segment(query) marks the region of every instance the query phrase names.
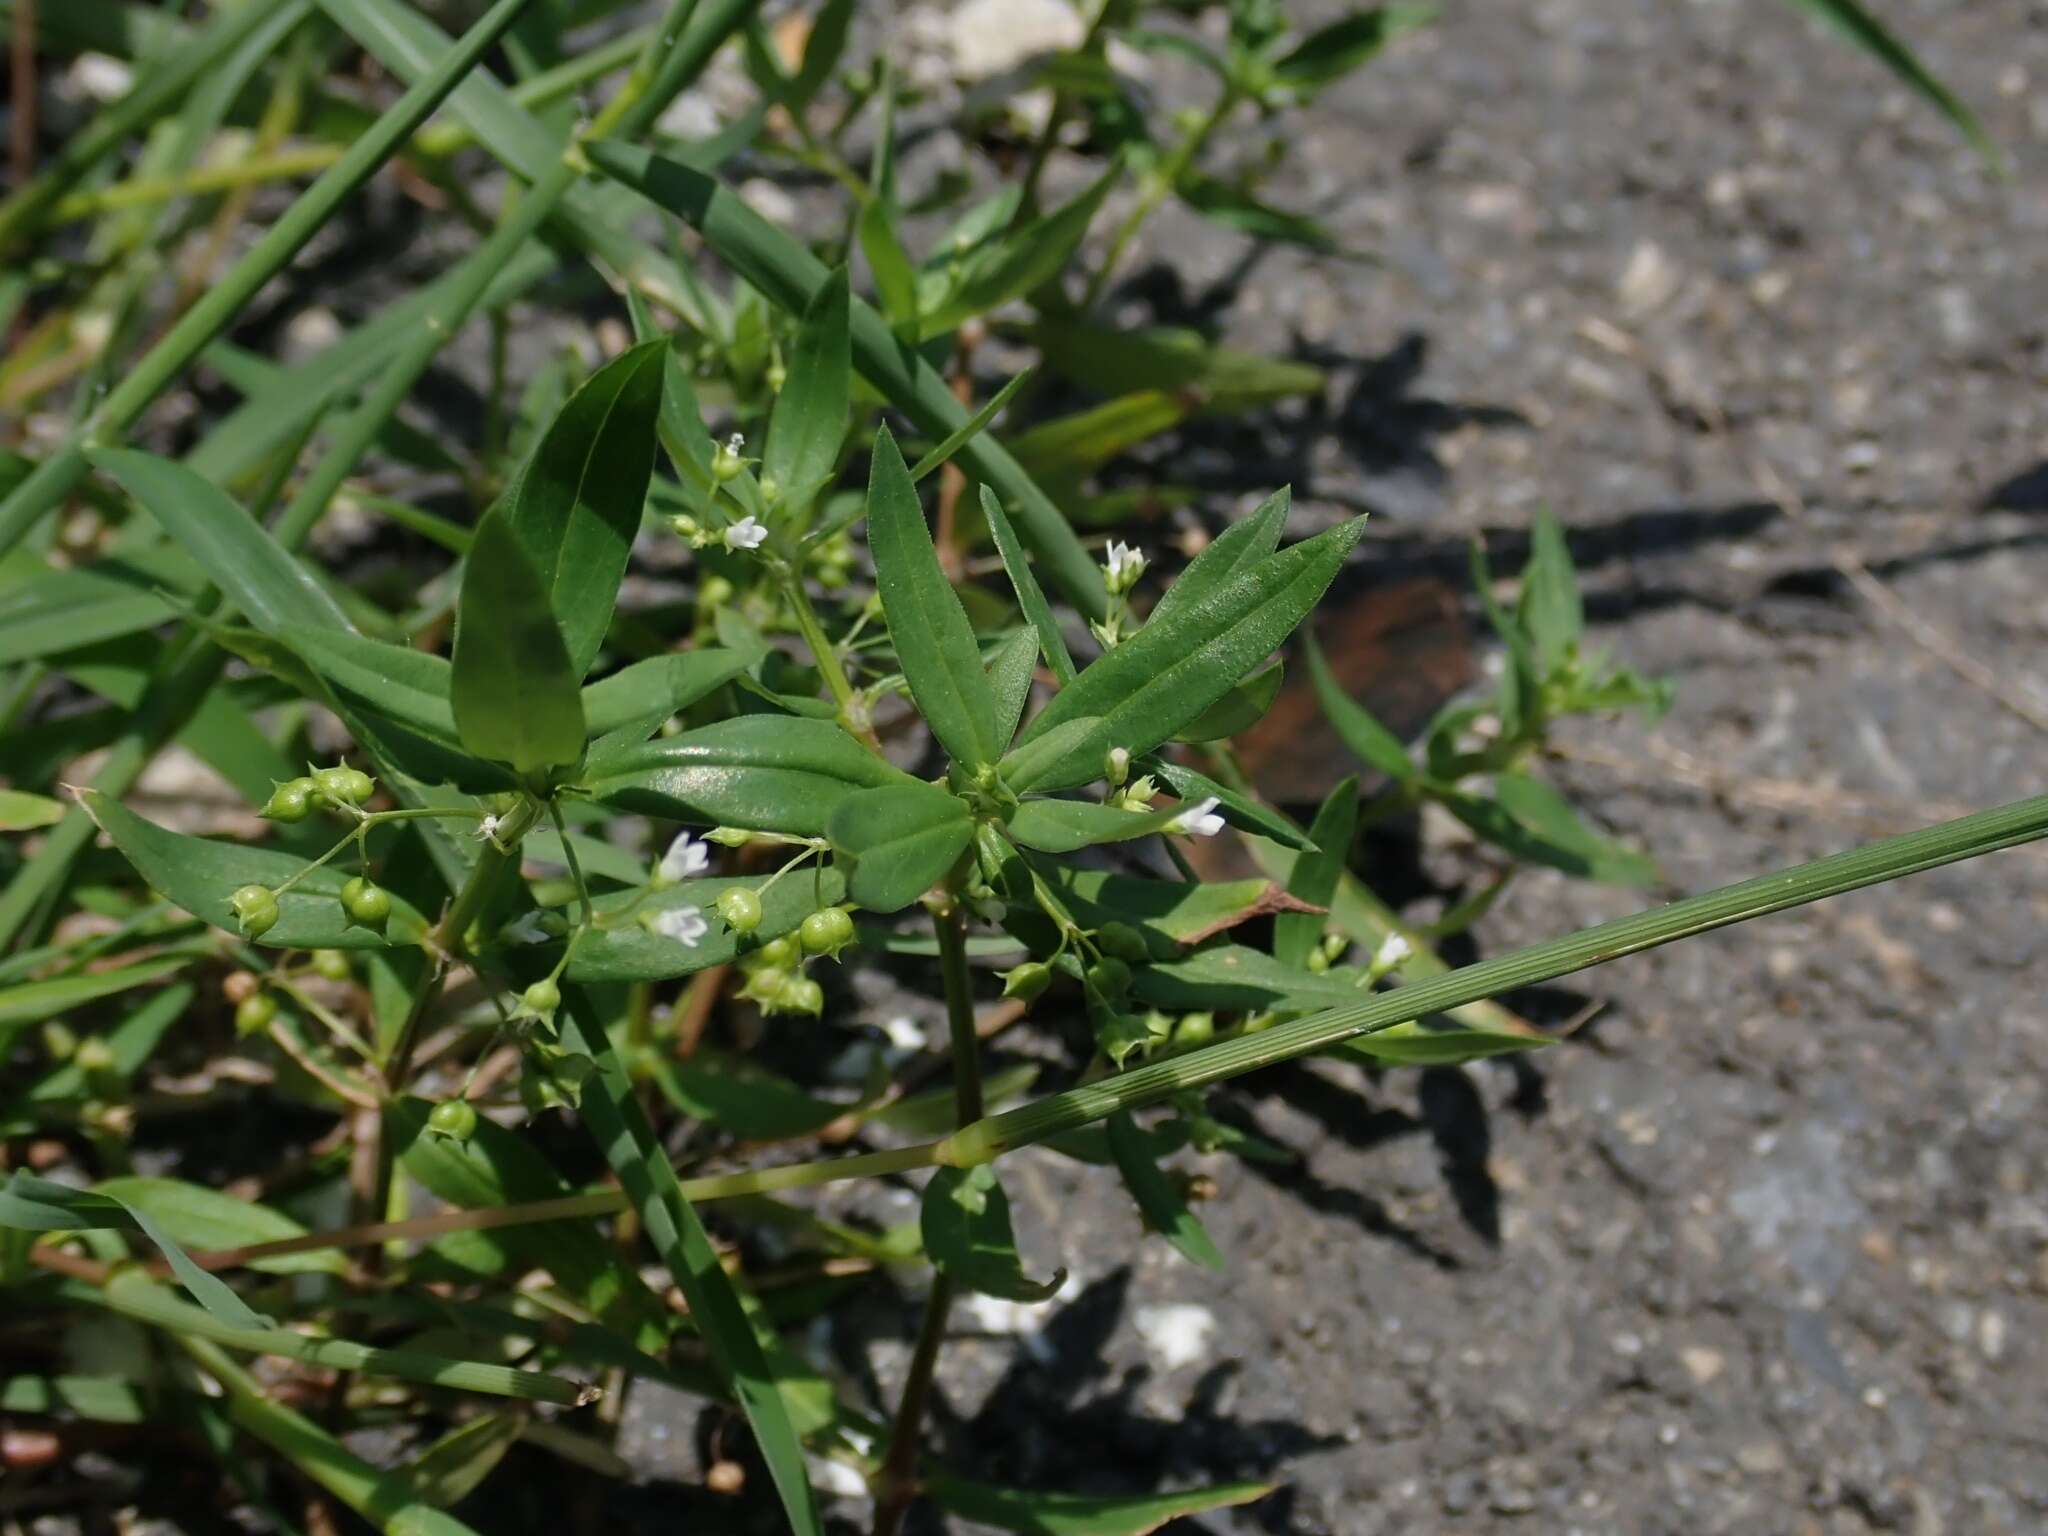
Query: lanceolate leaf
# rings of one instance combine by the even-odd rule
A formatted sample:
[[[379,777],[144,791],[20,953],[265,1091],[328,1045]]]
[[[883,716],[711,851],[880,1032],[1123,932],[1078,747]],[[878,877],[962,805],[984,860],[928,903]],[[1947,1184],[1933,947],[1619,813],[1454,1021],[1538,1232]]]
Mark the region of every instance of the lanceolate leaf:
[[[1007,1198],[990,1163],[966,1169],[940,1168],[926,1186],[922,1204],[921,1226],[926,1252],[940,1271],[960,1287],[989,1295],[1027,1302],[1047,1300],[1064,1284],[1066,1272],[1059,1269],[1048,1281],[1033,1281],[1023,1272],[1016,1248]]]
[[[881,602],[906,681],[934,735],[956,763],[971,767],[994,763],[1006,744],[998,735],[995,698],[984,675],[972,626],[941,566],[912,480],[890,433],[883,426],[876,438],[868,497],[868,526]]]
[[[1435,15],[1431,7],[1412,5],[1393,5],[1356,11],[1317,30],[1271,66],[1275,82],[1304,93],[1320,89],[1363,65],[1402,33],[1427,23]]]
[[[1304,648],[1309,660],[1313,686],[1321,709],[1347,747],[1367,765],[1399,782],[1416,777],[1415,767],[1403,742],[1353,699],[1337,681],[1312,634],[1304,634]]]
[[[1024,745],[1073,718],[1097,716],[1096,727],[1035,780],[1034,787],[1047,790],[1076,786],[1100,775],[1106,751],[1120,745],[1136,755],[1150,750],[1200,714],[1285,639],[1325,590],[1363,529],[1360,518],[1251,565],[1203,599],[1154,621],[1101,657],[1056,696],[1023,733]]]
[[[1291,506],[1291,489],[1284,487],[1271,494],[1252,514],[1233,523],[1203,549],[1163,594],[1147,622],[1166,620],[1181,610],[1192,608],[1259,562],[1272,555],[1283,532]]]
[[[1039,647],[1037,636],[1031,629],[1018,629],[998,646],[987,667],[988,684],[997,704],[997,739],[1006,744],[1014,736],[1029,698]]]
[[[568,652],[546,588],[528,553],[526,543],[501,513],[493,511],[480,524],[465,568],[450,683],[453,712],[464,746],[482,758],[508,763],[523,776],[575,764],[582,755],[586,729],[578,685],[581,673]]]
[[[581,690],[587,731],[594,739],[642,722],[650,730],[743,673],[759,659],[759,654],[729,649],[707,649],[666,654],[638,662]]]
[[[787,379],[773,406],[762,466],[763,476],[774,481],[788,504],[805,507],[832,473],[845,432],[850,396],[849,285],[845,267],[837,268],[811,300],[804,313],[786,367]]]
[[[227,495],[181,464],[133,450],[101,449],[89,454],[92,463],[118,480],[257,627],[273,635],[289,624],[346,630],[352,627],[322,585]]]
[[[1017,843],[1042,852],[1063,853],[1089,846],[1133,839],[1160,831],[1185,810],[1180,804],[1153,811],[1135,811],[1090,801],[1041,799],[1025,801],[1014,813],[1007,828]]]
[[[667,343],[656,341],[635,346],[595,374],[574,393],[553,421],[496,512],[510,527],[539,581],[564,641],[572,674],[580,680],[602,645],[632,544],[639,531],[656,444]]]
[[[150,1217],[183,1246],[202,1251],[246,1246],[305,1235],[306,1227],[270,1206],[185,1181],[168,1178],[131,1176],[102,1180],[94,1190]],[[267,1273],[340,1272],[346,1267],[339,1252],[328,1250],[253,1260],[250,1267]]]
[[[1176,740],[1195,743],[1222,740],[1248,730],[1264,717],[1279,694],[1284,678],[1284,664],[1276,659],[1232,687],[1193,720],[1176,732]]]
[[[1185,802],[1216,799],[1218,811],[1230,825],[1295,850],[1304,850],[1314,845],[1290,820],[1262,804],[1194,770],[1159,758],[1148,758],[1141,766]]]
[[[2003,163],[1997,147],[1970,109],[1870,12],[1857,0],[1788,0],[1792,4],[1820,18],[1871,55],[1951,121],[1961,131],[1987,163],[1995,168]]]
[[[1272,881],[1257,878],[1192,883],[1176,880],[1156,880],[1067,867],[1051,871],[1047,876],[1078,923],[1091,928],[1113,920],[1131,924],[1152,940],[1153,953],[1165,956],[1248,922],[1270,915],[1303,912],[1306,904]]]
[[[1657,877],[1655,861],[1588,828],[1560,795],[1547,784],[1520,774],[1506,773],[1496,776],[1495,801],[1462,793],[1444,795],[1442,800],[1447,809],[1480,834],[1513,855],[1589,879],[1614,884],[1648,884]]]
[[[1118,1112],[1106,1121],[1108,1142],[1120,1172],[1150,1226],[1171,1241],[1180,1252],[1195,1263],[1217,1270],[1225,1268],[1223,1255],[1157,1163],[1151,1138],[1137,1126],[1129,1112]]]
[[[946,875],[973,837],[973,821],[966,803],[938,786],[913,781],[901,785],[873,789],[851,796],[833,812],[827,831],[835,848],[853,863],[847,887],[854,902],[876,912],[892,912],[910,904]]]
[[[1297,854],[1288,881],[1288,892],[1307,904],[1327,910],[1346,869],[1358,815],[1357,780],[1352,776],[1336,786],[1322,806],[1309,832],[1317,850]],[[1323,932],[1323,915],[1283,914],[1275,919],[1273,954],[1283,965],[1304,966]]]
[[[273,888],[306,869],[307,861],[287,853],[189,836],[157,826],[97,791],[83,790],[79,797],[91,816],[155,891],[194,915],[232,934],[240,931],[228,898],[239,887],[250,883]],[[253,942],[272,948],[365,948],[419,943],[427,927],[419,911],[393,891],[391,918],[380,932],[348,923],[338,895],[354,871],[337,860],[314,870],[278,898],[279,921]]]
[[[587,786],[597,800],[617,808],[697,825],[725,825],[804,836],[821,836],[834,809],[859,790],[917,782],[865,748],[837,726],[827,721],[751,714],[648,743],[616,755]]]
[[[1013,298],[1020,297],[1055,279],[1078,247],[1101,204],[1123,173],[1121,161],[1111,164],[1096,181],[1067,204],[1005,235],[972,263],[961,285],[937,311],[922,318],[919,331],[924,338],[938,335]]]
[[[1346,1042],[1342,1049],[1384,1065],[1446,1065],[1539,1047],[1553,1042],[1531,1030],[1490,1029],[1436,1024],[1414,1020]]]
[[[279,636],[321,677],[360,706],[452,748],[460,743],[450,698],[452,675],[450,664],[439,656],[340,630],[311,629],[295,625],[282,629]]]
[[[1028,557],[995,492],[985,484],[979,489],[983,511],[1022,611],[1038,636],[1040,652],[1061,687],[1074,680],[1077,671],[1050,607],[1032,572]]]
[[[1523,574],[1517,615],[1534,645],[1540,667],[1546,674],[1556,668],[1579,639],[1584,620],[1576,576],[1561,524],[1547,509],[1539,514],[1532,530],[1530,557]]]

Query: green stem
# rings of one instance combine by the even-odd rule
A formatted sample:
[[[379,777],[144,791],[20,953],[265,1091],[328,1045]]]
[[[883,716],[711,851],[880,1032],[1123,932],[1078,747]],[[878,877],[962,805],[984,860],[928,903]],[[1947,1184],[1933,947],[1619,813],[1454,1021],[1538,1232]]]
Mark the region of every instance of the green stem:
[[[842,656],[830,641],[804,587],[800,572],[791,564],[778,560],[772,565],[778,585],[799,632],[813,656],[837,706],[840,725],[872,750],[881,751],[866,712],[845,671]]]
[[[106,212],[288,179],[325,169],[339,161],[346,151],[338,145],[315,145],[220,165],[209,166],[173,175],[137,176],[97,191],[72,194],[60,200],[50,212],[50,222],[62,223],[89,219]]]
[[[1100,266],[1089,285],[1080,306],[1084,312],[1092,310],[1101,299],[1126,250],[1146,222],[1172,192],[1210,136],[1243,98],[1233,86],[1224,90],[1207,114],[1199,121],[1163,163],[1144,179],[1139,199],[1116,232]]]
[[[946,1166],[969,1166],[1012,1149],[1172,1095],[1341,1044],[1350,1039],[1558,977],[1686,937],[2048,836],[2048,794],[1882,841],[1609,922],[1166,1061],[1150,1064],[974,1123],[940,1142],[935,1156]]]
[[[67,495],[85,472],[87,447],[120,441],[139,416],[327,222],[337,207],[377,170],[457,86],[510,25],[529,0],[500,0],[431,71],[378,119],[289,209],[255,246],[141,358],[89,416],[0,505],[0,555],[12,549],[35,522]]]
[[[885,1459],[877,1478],[877,1504],[873,1536],[894,1536],[916,1494],[916,1455],[929,1394],[954,1295],[953,1283],[944,1273],[935,1273]],[[965,1127],[981,1121],[984,1105],[962,903],[957,892],[949,892],[945,905],[934,912],[953,1056],[957,1126]]]

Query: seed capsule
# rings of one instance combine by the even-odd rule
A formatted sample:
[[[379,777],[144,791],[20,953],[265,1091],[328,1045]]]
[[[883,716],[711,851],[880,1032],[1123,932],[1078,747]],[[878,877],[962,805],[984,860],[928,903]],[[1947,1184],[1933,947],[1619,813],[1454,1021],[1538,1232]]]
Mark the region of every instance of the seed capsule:
[[[268,993],[259,992],[246,998],[237,1006],[234,1021],[237,1034],[244,1037],[263,1032],[276,1018],[279,1011],[277,1003]]]
[[[842,908],[833,907],[814,912],[805,918],[799,928],[799,939],[803,949],[810,954],[835,956],[855,937],[855,928],[851,916]]]
[[[1132,978],[1130,966],[1116,955],[1105,955],[1087,968],[1086,977],[1089,985],[1102,996],[1112,998],[1121,997],[1129,988]]]
[[[392,905],[389,893],[362,877],[353,877],[345,884],[340,895],[341,902],[352,923],[375,929],[382,927],[390,915]]]
[[[525,1008],[543,1018],[551,1017],[560,1004],[561,996],[559,988],[555,981],[549,978],[544,978],[529,985],[522,994],[522,1002]]]
[[[466,1100],[450,1099],[435,1105],[428,1118],[428,1127],[433,1133],[464,1143],[474,1135],[479,1120],[475,1110]]]
[[[1096,945],[1105,953],[1131,964],[1143,963],[1150,955],[1144,936],[1132,925],[1115,921],[1102,925],[1095,934]]]
[[[260,813],[264,818],[282,823],[291,824],[303,821],[313,808],[313,786],[310,780],[300,778],[277,785]]]
[[[336,949],[316,950],[311,957],[312,966],[317,974],[330,981],[345,981],[350,978],[351,972],[346,956]]]
[[[815,1016],[821,1013],[824,1005],[824,993],[821,985],[813,979],[799,976],[791,980],[783,991],[778,1001],[783,1009]]]
[[[1004,983],[1003,993],[1005,997],[1030,1002],[1042,995],[1050,984],[1053,975],[1051,967],[1040,962],[1028,961],[1001,975]]]
[[[281,915],[276,895],[263,885],[249,884],[234,890],[229,900],[243,934],[251,939],[259,937],[275,925]]]
[[[752,890],[742,887],[731,887],[721,893],[716,902],[717,911],[730,928],[739,933],[752,933],[762,921],[762,905],[759,896]]]

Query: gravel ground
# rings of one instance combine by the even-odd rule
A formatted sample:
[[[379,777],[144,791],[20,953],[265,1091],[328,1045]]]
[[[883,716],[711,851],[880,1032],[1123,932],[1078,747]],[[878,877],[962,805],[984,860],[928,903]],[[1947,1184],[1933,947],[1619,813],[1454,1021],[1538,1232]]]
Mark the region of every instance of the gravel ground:
[[[1573,731],[1560,780],[1611,828],[1656,852],[1674,890],[1700,889],[2037,789],[2048,701],[2044,460],[2047,456],[2048,34],[2038,5],[1890,3],[1884,11],[1986,118],[2014,173],[1996,182],[1938,122],[1837,42],[1762,1],[1552,0],[1508,12],[1454,0],[1435,29],[1307,115],[1291,180],[1273,190],[1387,259],[1384,270],[1264,254],[1244,277],[1242,244],[1168,212],[1141,243],[1192,294],[1239,279],[1231,335],[1339,363],[1327,409],[1186,449],[1169,468],[1219,491],[1294,479],[1303,529],[1363,503],[1382,513],[1360,557],[1366,584],[1429,573],[1459,583],[1463,539],[1483,529],[1504,556],[1544,502],[1565,518],[1591,583],[1596,639],[1679,684],[1677,708],[1652,732],[1610,724]],[[1186,1529],[1281,1532],[2033,1532],[2048,1527],[2048,1209],[2044,1197],[2048,855],[2025,850],[1617,964],[1525,1005],[1533,1013],[1605,1005],[1590,1029],[1534,1064],[1372,1075],[1331,1063],[1267,1074],[1235,1096],[1245,1123],[1300,1153],[1292,1169],[1226,1166],[1205,1218],[1235,1262],[1211,1277],[1150,1240],[1121,1268],[1137,1220],[1113,1179],[1027,1153],[1012,1184],[1030,1251],[1076,1269],[1073,1294],[1037,1316],[971,1315],[945,1366],[941,1443],[987,1478],[1108,1489],[1270,1474],[1282,1491]],[[1630,909],[1636,899],[1538,874],[1518,885],[1477,934],[1484,954]],[[1992,671],[2011,705],[1960,674],[1908,626],[1916,620]],[[910,1304],[861,1355],[889,1388],[901,1371]],[[1456,881],[1465,855],[1432,824],[1420,829],[1422,876]],[[1896,600],[1876,605],[1843,574],[1868,567]]]

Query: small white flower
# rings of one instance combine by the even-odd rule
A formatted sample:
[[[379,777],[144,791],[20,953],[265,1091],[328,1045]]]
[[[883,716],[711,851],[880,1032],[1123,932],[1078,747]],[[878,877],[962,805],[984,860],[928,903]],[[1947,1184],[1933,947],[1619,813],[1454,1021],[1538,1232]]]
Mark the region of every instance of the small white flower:
[[[1400,933],[1390,933],[1380,943],[1375,952],[1372,963],[1372,970],[1382,973],[1390,971],[1412,955],[1412,944]]]
[[[1108,587],[1113,594],[1122,594],[1134,586],[1147,567],[1147,559],[1138,547],[1113,540],[1108,546],[1105,567]]]
[[[709,924],[697,906],[690,905],[665,909],[655,914],[649,921],[649,927],[657,934],[693,948],[702,940],[709,930]]]
[[[725,446],[728,453],[735,457],[741,456],[745,447],[745,439],[743,433],[735,431],[729,437]]]
[[[888,1019],[880,1026],[892,1049],[899,1051],[916,1052],[924,1050],[928,1044],[928,1036],[911,1018],[898,1016]]]
[[[691,837],[688,832],[679,833],[659,861],[658,876],[662,883],[673,884],[704,874],[710,866],[709,846]]]
[[[1220,800],[1210,796],[1183,811],[1168,823],[1168,830],[1186,835],[1207,837],[1217,835],[1225,825],[1224,818],[1214,812]]]
[[[752,515],[747,515],[739,521],[728,526],[723,533],[723,540],[728,550],[756,550],[767,539],[768,529]]]
[[[500,818],[495,815],[486,814],[481,820],[476,835],[481,840],[495,842],[498,829],[500,825]]]

